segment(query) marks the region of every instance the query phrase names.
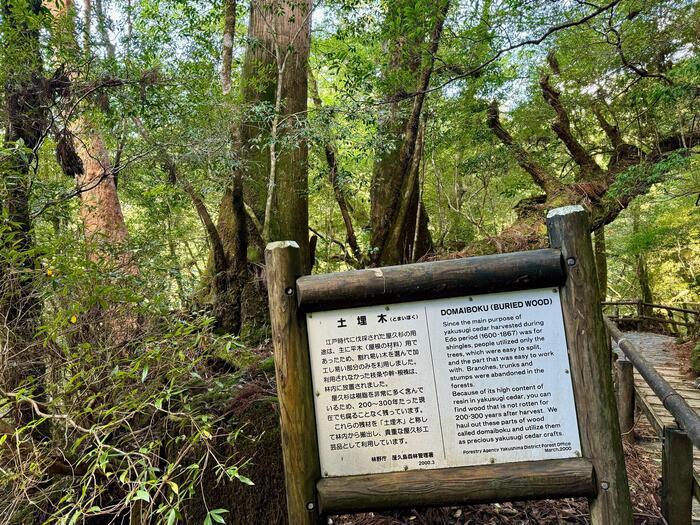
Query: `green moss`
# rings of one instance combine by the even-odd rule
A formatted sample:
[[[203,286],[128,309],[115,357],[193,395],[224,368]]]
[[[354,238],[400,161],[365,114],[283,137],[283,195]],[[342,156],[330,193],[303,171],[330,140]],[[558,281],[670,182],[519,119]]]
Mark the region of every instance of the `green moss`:
[[[691,351],[691,356],[690,361],[691,367],[695,373],[700,373],[700,339]]]

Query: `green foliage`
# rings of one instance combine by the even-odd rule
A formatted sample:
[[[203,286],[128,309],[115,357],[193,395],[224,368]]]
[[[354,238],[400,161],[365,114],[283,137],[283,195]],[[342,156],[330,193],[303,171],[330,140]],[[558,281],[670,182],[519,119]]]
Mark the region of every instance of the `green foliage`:
[[[111,3],[101,18],[94,13],[87,56],[81,47],[86,14],[76,5],[77,19],[58,24],[38,0],[13,0],[1,14],[0,51],[4,132],[8,132],[9,93],[35,80],[42,89],[65,72],[72,85],[47,91],[42,136],[36,151],[21,140],[0,145],[0,307],[25,294],[20,314],[40,312],[22,327],[0,325],[0,364],[17,355],[40,367],[0,398],[0,424],[12,422],[18,407],[30,407],[34,420],[8,432],[0,427],[0,523],[23,524],[35,518],[35,508],[48,509],[44,522],[69,525],[101,516],[120,519],[132,512],[148,512],[156,524],[185,523],[188,505],[203,502],[202,520],[211,525],[236,520],[236,509],[208,499],[211,480],[259,487],[261,475],[238,450],[248,428],[231,407],[235,394],[249,382],[254,369],[271,378],[275,372],[264,315],[248,321],[239,337],[215,334],[203,288],[212,246],[189,192],[197,193],[215,223],[222,198],[238,169],[244,173],[246,204],[265,194],[267,180],[251,180],[252,164],[265,163],[271,140],[264,132],[244,146],[259,155],[247,165],[233,131],[244,120],[268,127],[276,115],[273,103],[243,104],[242,90],[272,86],[274,66],[256,68],[245,87],[240,82],[245,47],[270,54],[264,43],[247,38],[248,5],[238,1],[231,93],[223,95],[219,78],[223,3],[198,0],[143,0]],[[638,258],[646,259],[654,297],[660,302],[697,304],[700,299],[700,165],[697,158],[700,9],[690,0],[624,0],[597,16],[577,24],[593,7],[589,2],[484,1],[451,3],[423,109],[425,140],[418,181],[436,257],[449,256],[518,227],[518,203],[542,196],[543,191],[486,124],[489,102],[499,102],[501,122],[518,144],[558,182],[581,193],[584,206],[602,204],[583,190],[593,184],[610,184],[602,205],[628,207],[606,227],[610,298],[639,297]],[[321,104],[285,122],[287,132],[276,139],[278,149],[309,148],[308,192],[310,228],[317,237],[315,272],[344,270],[354,266],[327,159],[329,147],[337,161],[336,187],[345,198],[361,252],[371,250],[370,200],[377,160],[390,153],[404,131],[385,124],[410,115],[439,1],[330,0],[314,11],[310,63]],[[55,162],[58,132],[74,132],[81,119],[90,119],[106,143],[130,237],[123,243],[86,244],[80,191]],[[626,165],[603,180],[589,180],[553,129],[554,109],[543,99],[540,79],[544,73],[560,93],[574,137],[604,171],[617,156],[594,111],[618,129],[622,140],[648,161]],[[11,221],[16,189],[28,194],[29,225]],[[256,285],[265,278],[259,261],[251,261],[245,276]],[[264,302],[265,289],[253,286],[245,300]],[[250,226],[250,253],[262,248],[258,233]],[[178,181],[165,169],[164,152],[177,168]],[[138,272],[125,268],[125,257],[132,257]],[[49,436],[37,437],[48,422]]]
[[[247,378],[247,367],[257,362],[236,337],[213,335],[211,318],[170,310],[160,288],[147,285],[143,278],[125,273],[107,259],[96,262],[87,257],[78,231],[68,231],[47,241],[38,230],[43,249],[33,281],[45,307],[35,342],[44,349],[50,382],[46,398],[29,383],[0,400],[0,414],[36,399],[42,418],[1,438],[16,442],[16,453],[2,456],[3,482],[0,486],[0,519],[6,523],[23,523],[29,511],[24,496],[27,490],[36,494],[32,504],[53,509],[43,522],[61,524],[81,523],[92,516],[147,512],[155,524],[177,523],[192,500],[207,500],[200,483],[211,469],[218,478],[252,485],[245,460],[233,455],[243,425],[228,413],[231,395]],[[32,439],[32,431],[42,419],[51,422],[55,439],[43,442]],[[140,326],[123,341],[122,328],[137,317]],[[223,524],[225,509],[210,510],[208,519]],[[19,256],[11,249],[4,249],[2,265]],[[145,259],[138,262],[148,271]]]

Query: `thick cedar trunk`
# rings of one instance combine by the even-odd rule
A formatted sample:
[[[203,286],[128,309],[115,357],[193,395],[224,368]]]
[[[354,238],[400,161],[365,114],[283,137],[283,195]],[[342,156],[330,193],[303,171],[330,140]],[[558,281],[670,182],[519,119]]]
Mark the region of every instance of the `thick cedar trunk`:
[[[296,145],[284,145],[280,138],[286,134],[292,134],[302,126],[306,118],[307,100],[307,68],[310,32],[310,0],[292,3],[269,0],[253,0],[251,4],[248,33],[249,42],[256,42],[246,49],[241,79],[242,102],[251,110],[263,102],[269,107],[275,106],[279,63],[275,58],[275,49],[281,50],[281,57],[288,53],[282,78],[275,175],[269,219],[269,240],[294,240],[301,248],[305,273],[310,271],[310,260],[308,230],[308,184],[307,147],[305,141],[293,140]],[[250,110],[240,125],[234,124],[232,129],[233,141],[242,161],[242,167],[236,173],[220,204],[217,226],[228,263],[227,274],[235,280],[223,293],[214,280],[210,280],[210,296],[220,323],[225,323],[224,312],[238,312],[240,322],[263,323],[267,315],[266,300],[260,269],[264,252],[263,230],[271,169],[270,147],[259,147],[271,141],[269,119],[255,120]]]
[[[75,141],[77,153],[82,162],[83,172],[75,177],[77,187],[80,192],[80,215],[83,222],[85,236],[91,256],[96,260],[102,259],[116,253],[116,261],[124,272],[134,275],[138,272],[131,252],[122,248],[128,237],[127,229],[118,195],[114,174],[102,136],[87,119],[81,119],[75,126]]]
[[[250,107],[263,103],[274,106],[276,102],[277,78],[283,58],[287,55],[282,76],[280,125],[278,130],[276,159],[275,182],[272,192],[272,206],[269,218],[269,241],[282,240],[294,240],[300,246],[304,271],[309,272],[308,205],[308,157],[306,141],[293,139],[294,145],[284,145],[280,138],[286,135],[292,135],[304,125],[307,106],[307,71],[310,31],[310,0],[294,2],[267,0],[252,1],[249,26],[249,40],[260,44],[247,47],[241,79],[244,103]],[[260,148],[255,141],[271,142],[270,125],[266,122],[248,120],[242,124],[241,135],[244,162],[247,172],[245,193],[247,201],[259,220],[264,220],[271,167],[271,149],[267,147]],[[256,261],[262,261],[262,252],[252,254]]]
[[[7,1],[2,3],[2,28],[6,45],[2,53],[4,63],[21,63],[23,67],[9,68],[4,88],[5,133],[4,142],[7,152],[0,161],[0,175],[4,178],[5,197],[1,210],[7,214],[7,221],[0,224],[0,246],[8,258],[0,257],[0,318],[3,324],[0,337],[2,385],[10,392],[21,386],[29,389],[37,400],[43,397],[43,378],[45,370],[42,348],[33,341],[40,311],[40,303],[35,288],[34,242],[29,204],[32,166],[37,160],[36,153],[45,126],[46,84],[43,80],[38,28],[28,26],[36,22],[41,6],[40,0],[18,5]],[[22,403],[13,414],[18,428],[35,419],[30,404]],[[47,432],[46,425],[41,425],[33,431],[40,436]]]
[[[390,59],[384,72],[384,98],[393,101],[380,109],[379,133],[382,138],[381,145],[376,154],[370,194],[371,202],[371,222],[372,230],[370,256],[373,265],[399,264],[410,261],[414,251],[419,256],[430,248],[431,241],[427,227],[428,219],[425,209],[421,208],[418,236],[415,235],[415,219],[418,215],[418,207],[423,205],[417,200],[418,180],[413,175],[417,172],[421,154],[419,143],[422,108],[432,72],[435,53],[438,47],[449,2],[444,0],[431,7],[426,17],[433,27],[425,27],[425,33],[421,34],[413,28],[406,36],[401,28],[406,28],[408,21],[402,19],[405,13],[415,8],[415,0],[403,0],[392,7],[387,15],[387,27],[391,27]],[[412,246],[415,237],[419,241],[415,251]],[[406,93],[415,93],[413,97],[405,97]]]

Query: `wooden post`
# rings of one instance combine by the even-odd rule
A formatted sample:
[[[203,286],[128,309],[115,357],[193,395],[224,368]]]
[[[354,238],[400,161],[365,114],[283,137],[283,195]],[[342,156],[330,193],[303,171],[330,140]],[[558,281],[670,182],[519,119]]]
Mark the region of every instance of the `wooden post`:
[[[690,525],[692,516],[693,478],[693,449],[692,444],[686,433],[676,427],[664,427],[663,436],[662,477],[662,513],[668,525]]]
[[[618,413],[621,433],[624,440],[628,443],[634,442],[634,422],[635,400],[633,369],[633,364],[625,358],[620,358],[614,363],[616,373]]]
[[[320,478],[320,470],[306,325],[304,317],[297,311],[296,280],[302,273],[300,247],[293,241],[268,243],[265,254],[271,323],[279,405],[289,525],[318,525],[320,521],[315,485]]]
[[[561,296],[564,321],[570,355],[570,361],[583,455],[593,461],[598,487],[598,495],[589,499],[592,524],[597,525],[629,525],[633,523],[632,508],[625,465],[612,377],[611,362],[607,354],[606,332],[602,317],[594,257],[590,237],[590,225],[587,212],[580,206],[568,206],[550,211],[547,217],[547,222],[551,247],[561,249],[567,271],[567,280],[561,290]]]

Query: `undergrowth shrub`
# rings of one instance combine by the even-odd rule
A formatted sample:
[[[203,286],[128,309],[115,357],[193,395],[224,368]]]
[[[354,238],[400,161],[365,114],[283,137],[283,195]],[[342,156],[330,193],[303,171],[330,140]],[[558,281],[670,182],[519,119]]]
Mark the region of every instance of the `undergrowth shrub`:
[[[204,523],[224,523],[229,509],[211,508],[206,499],[213,480],[250,484],[247,458],[235,453],[238,439],[246,431],[231,409],[231,399],[247,380],[249,366],[257,360],[236,337],[213,334],[213,320],[202,313],[171,309],[154,283],[119,268],[118,258],[103,257],[96,261],[80,248],[69,249],[56,240],[53,253],[41,253],[28,271],[35,299],[43,305],[31,339],[19,343],[11,335],[14,329],[0,321],[2,362],[17,362],[28,356],[41,356],[43,374],[24,378],[15,388],[0,390],[0,524],[150,523],[165,524],[184,523],[184,509],[195,500],[204,503]],[[0,265],[8,266],[16,256],[6,244]],[[30,422],[13,417],[21,406],[32,415]],[[0,288],[10,284],[4,273]]]

